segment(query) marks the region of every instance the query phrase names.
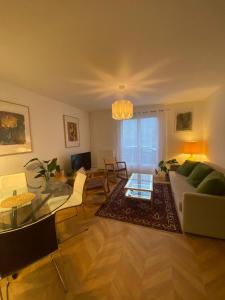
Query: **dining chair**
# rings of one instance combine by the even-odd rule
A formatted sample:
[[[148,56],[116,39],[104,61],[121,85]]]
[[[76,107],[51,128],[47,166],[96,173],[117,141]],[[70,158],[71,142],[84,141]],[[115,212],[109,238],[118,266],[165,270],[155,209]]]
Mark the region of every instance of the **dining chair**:
[[[100,192],[104,193],[106,201],[108,200],[108,194],[110,191],[108,180],[108,175],[106,171],[104,170],[97,170],[89,173],[86,182],[85,186],[85,190],[86,198],[89,193],[100,193]]]
[[[84,202],[83,204],[84,192],[84,188],[87,176],[88,175],[84,174],[84,169],[83,171],[82,169],[77,171],[73,186],[73,191],[71,195],[67,201],[61,206],[56,210],[56,223],[57,225],[63,224],[63,228],[64,227],[71,222],[68,221],[71,221],[73,217],[77,217],[78,213],[78,207],[81,207],[83,211],[84,216],[85,215]],[[61,239],[59,233],[59,240],[61,243],[83,232],[88,230],[88,228],[85,223],[85,227],[81,230],[80,229],[78,233],[74,233],[64,239]],[[71,209],[75,209],[75,214],[71,215],[68,216],[66,212],[66,217],[64,217],[63,212],[66,210],[73,210]],[[54,198],[50,200],[48,204],[49,206],[54,205]],[[58,230],[59,229],[61,228],[58,226]],[[55,198],[56,199],[60,197]],[[59,213],[61,212],[62,214]]]
[[[87,176],[87,175],[82,173],[78,171],[75,178],[73,187],[73,191],[71,195],[64,205],[57,209],[57,211],[65,209],[74,207],[76,210],[76,214],[77,212],[77,207],[80,206],[83,208],[83,197],[84,187]]]
[[[17,194],[24,193],[28,191],[27,182],[25,173],[15,173],[17,174],[13,174],[0,176],[0,202],[6,198]],[[0,211],[6,211],[9,209],[1,208],[0,207]]]
[[[0,176],[0,191],[4,193],[5,194],[9,194],[9,196],[12,196],[13,192],[16,193],[23,193],[28,191],[26,176],[24,172],[20,173],[13,174]]]
[[[104,158],[105,170],[107,171],[109,178],[111,174],[114,178],[116,181],[116,178],[127,179],[128,177],[128,175],[126,163],[125,161],[117,161],[116,157],[111,157],[107,158]]]
[[[0,279],[6,278],[6,299],[8,300],[9,296],[9,286],[12,281],[8,280],[11,275],[13,279],[18,278],[17,277],[20,270],[44,257],[50,255],[53,263],[55,267],[57,273],[62,284],[65,292],[67,291],[67,288],[61,272],[59,266],[53,256],[53,255],[58,249],[58,244],[55,225],[55,214],[51,214],[46,217],[34,223],[18,228],[14,230],[7,231],[0,233]],[[3,296],[0,287],[0,299],[3,299]]]

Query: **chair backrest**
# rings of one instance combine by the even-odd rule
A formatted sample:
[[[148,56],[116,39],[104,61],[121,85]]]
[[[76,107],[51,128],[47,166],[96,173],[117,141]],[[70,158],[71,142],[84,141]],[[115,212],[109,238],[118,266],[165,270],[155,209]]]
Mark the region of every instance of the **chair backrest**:
[[[23,192],[27,192],[27,184],[26,177],[25,173],[16,173],[18,174],[13,174],[0,176],[0,190],[11,191],[12,191],[16,190],[18,193]]]
[[[86,175],[86,169],[85,171],[84,167],[82,167],[76,172],[81,173]]]
[[[17,194],[24,193],[28,191],[26,177],[25,173],[19,173],[15,174],[11,174],[9,175],[0,176],[0,202],[6,198],[12,196],[14,191],[16,191]]]
[[[85,182],[87,178],[87,175],[82,173],[78,171],[75,178],[73,189],[73,194],[75,195],[78,202],[82,203],[83,199],[83,194]]]
[[[4,277],[16,272],[30,264],[55,251],[58,249],[58,245],[57,240],[55,226],[55,214],[51,214],[45,218],[32,224],[10,231],[0,233],[0,278]]]
[[[107,164],[114,164],[115,166],[117,159],[116,161],[116,157],[107,157],[105,158],[104,159],[104,163]]]

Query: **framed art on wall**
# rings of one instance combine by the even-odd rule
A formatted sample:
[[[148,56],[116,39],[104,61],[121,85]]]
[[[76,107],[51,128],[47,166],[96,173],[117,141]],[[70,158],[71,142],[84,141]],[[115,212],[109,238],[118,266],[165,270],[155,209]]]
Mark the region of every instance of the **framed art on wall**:
[[[29,108],[26,106],[14,103],[4,101],[0,100],[0,155],[6,155],[17,154],[21,153],[32,152],[31,134],[30,125]]]
[[[64,127],[65,143],[65,147],[69,148],[70,147],[78,147],[80,144],[79,125],[79,119],[75,117],[64,115],[63,116]]]
[[[176,122],[175,127],[177,132],[182,131],[191,131],[193,128],[193,112],[191,111],[187,111],[189,112],[185,112],[177,113],[176,116]]]

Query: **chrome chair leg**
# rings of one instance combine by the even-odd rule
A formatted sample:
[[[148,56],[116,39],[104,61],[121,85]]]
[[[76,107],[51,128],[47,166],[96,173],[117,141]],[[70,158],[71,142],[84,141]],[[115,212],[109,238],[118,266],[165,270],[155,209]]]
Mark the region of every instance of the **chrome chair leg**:
[[[6,278],[6,300],[9,300],[9,289],[10,281],[9,283],[8,278]],[[0,300],[4,300],[1,285],[0,287]]]
[[[69,292],[68,291],[66,284],[66,283],[60,270],[59,266],[53,257],[51,257],[51,259],[53,263],[59,278],[63,287],[65,293]]]
[[[2,290],[0,286],[0,300],[3,300]]]
[[[78,210],[76,205],[75,207],[76,213],[76,217],[78,214]]]
[[[9,287],[10,283],[7,279],[6,290],[6,299],[9,300]]]
[[[84,204],[82,203],[81,205],[84,217],[86,218],[84,219],[88,219],[86,217],[86,213]]]
[[[58,242],[60,244],[61,244],[68,240],[69,240],[74,237],[88,230],[88,226],[87,225],[79,231],[69,236],[69,237],[62,240],[61,241],[60,237],[59,235]],[[55,224],[64,223],[68,220],[73,218],[75,216],[70,217],[66,218],[61,221],[60,221]],[[87,219],[86,216],[85,207],[84,209],[84,205],[82,202],[81,207],[83,211],[83,215],[85,216],[85,219]],[[77,214],[75,217],[78,215],[78,209],[76,205],[75,207]]]

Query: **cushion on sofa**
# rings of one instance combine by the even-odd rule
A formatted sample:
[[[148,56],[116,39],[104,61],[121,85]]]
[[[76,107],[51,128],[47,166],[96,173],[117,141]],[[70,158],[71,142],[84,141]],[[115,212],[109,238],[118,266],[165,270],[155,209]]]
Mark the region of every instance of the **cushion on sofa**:
[[[209,166],[203,163],[199,163],[192,171],[188,177],[187,180],[192,186],[197,187],[207,175],[213,171],[213,169]]]
[[[177,172],[182,175],[187,176],[188,176],[197,165],[198,164],[200,163],[195,161],[186,160],[182,165],[177,168]]]
[[[203,181],[199,184],[197,188],[197,192],[206,194],[217,195],[225,195],[225,178],[223,174],[217,171],[213,171],[206,177],[205,177]]]

